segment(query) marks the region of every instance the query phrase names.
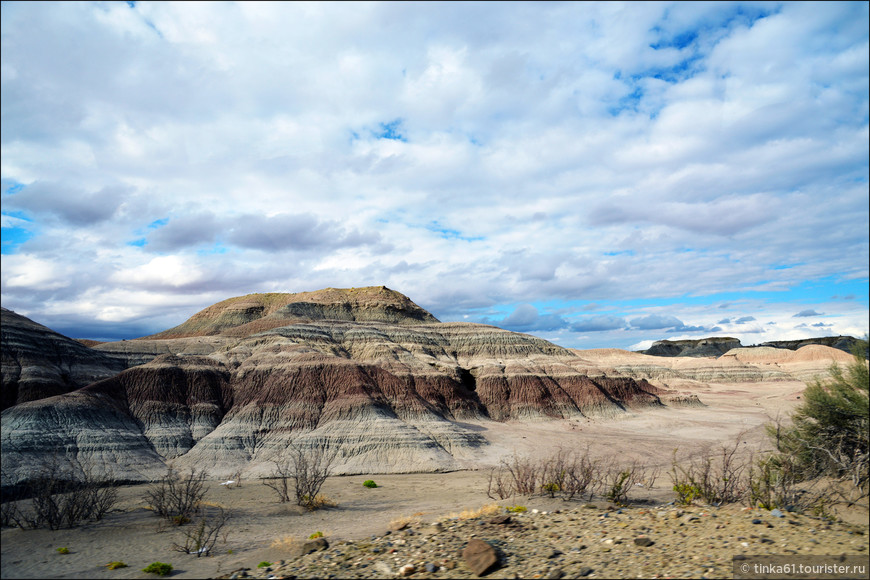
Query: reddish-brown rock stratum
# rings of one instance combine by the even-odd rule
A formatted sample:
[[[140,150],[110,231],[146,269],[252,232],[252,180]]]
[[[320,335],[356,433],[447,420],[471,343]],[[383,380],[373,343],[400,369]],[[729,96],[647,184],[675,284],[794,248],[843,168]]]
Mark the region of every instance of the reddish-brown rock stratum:
[[[286,325],[292,322],[331,320],[367,322],[377,321],[401,325],[435,323],[439,322],[434,316],[414,303],[406,296],[383,286],[344,289],[329,288],[310,292],[292,293],[270,293],[250,294],[225,300],[205,308],[180,325],[149,337],[162,339],[223,334],[229,336],[241,337]]]

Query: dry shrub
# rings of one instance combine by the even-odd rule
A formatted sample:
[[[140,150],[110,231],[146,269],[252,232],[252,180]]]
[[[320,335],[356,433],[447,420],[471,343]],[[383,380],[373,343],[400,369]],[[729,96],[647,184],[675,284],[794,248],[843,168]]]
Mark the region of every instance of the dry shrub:
[[[157,482],[149,486],[146,492],[146,498],[156,513],[167,521],[177,525],[182,525],[191,521],[192,517],[199,511],[204,496],[208,489],[204,484],[209,474],[204,470],[191,469],[187,474],[182,474],[170,467],[166,475]]]
[[[288,535],[280,538],[276,538],[271,542],[270,547],[273,548],[285,550],[291,550],[299,544],[299,540],[298,540],[292,536]]]
[[[216,513],[204,516],[192,525],[185,529],[182,535],[184,540],[183,544],[174,543],[173,549],[187,554],[194,554],[198,557],[210,555],[221,534],[224,527],[230,518],[229,513],[219,506]]]
[[[100,520],[117,504],[118,492],[110,473],[98,473],[94,465],[88,462],[83,463],[71,458],[54,455],[44,460],[24,489],[18,489],[19,495],[9,498],[4,491],[2,518],[2,524],[22,527],[58,529],[62,527],[71,528],[86,520]],[[29,499],[29,501],[13,501],[17,499]]]
[[[502,460],[497,467],[490,469],[488,477],[487,496],[493,499],[503,500],[518,494],[531,497],[538,494],[548,495],[552,498],[559,496],[568,501],[587,493],[591,496],[597,485],[599,470],[598,462],[590,457],[588,446],[584,451],[566,450],[560,447],[548,456],[539,460],[528,457],[513,456]]]
[[[337,505],[334,501],[319,493],[321,488],[330,474],[336,455],[336,451],[330,451],[321,446],[305,448],[291,443],[287,449],[287,455],[274,461],[275,467],[270,478],[263,480],[263,484],[275,491],[281,503],[289,502],[294,497],[296,504],[311,510]]]
[[[743,499],[749,488],[749,475],[748,468],[751,462],[739,457],[740,443],[743,437],[741,432],[730,446],[723,446],[716,452],[705,452],[682,463],[677,460],[677,450],[675,450],[672,462],[671,478],[678,503],[690,504],[698,498],[711,505],[720,505],[737,502]]]
[[[446,517],[449,519],[454,519],[465,520],[488,516],[494,516],[500,514],[504,508],[494,503],[492,504],[487,504],[475,509],[467,508],[458,513],[452,513]]]

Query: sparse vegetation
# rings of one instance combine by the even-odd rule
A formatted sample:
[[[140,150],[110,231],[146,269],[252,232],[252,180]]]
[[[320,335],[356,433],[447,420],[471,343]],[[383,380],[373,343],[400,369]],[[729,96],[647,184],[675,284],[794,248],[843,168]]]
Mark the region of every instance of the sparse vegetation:
[[[269,479],[264,479],[263,484],[275,491],[279,498],[279,502],[284,503],[294,498],[297,504],[310,510],[314,510],[336,505],[334,501],[319,492],[330,473],[336,453],[321,447],[304,448],[298,445],[291,444],[288,448],[287,452],[289,456],[275,461],[275,467]],[[292,479],[293,484],[292,491],[290,483]]]
[[[199,557],[210,555],[220,536],[223,529],[230,518],[229,513],[219,506],[218,512],[201,517],[195,525],[188,528],[183,532],[184,544],[174,543],[173,548],[177,551],[189,554],[195,554]]]
[[[18,497],[8,497],[8,492],[4,492],[2,515],[2,525],[7,526],[58,529],[65,527],[71,528],[86,520],[99,521],[114,507],[118,500],[117,489],[110,473],[106,472],[99,473],[90,463],[82,463],[73,458],[52,456],[43,461],[25,488],[17,491]]]
[[[163,576],[170,574],[173,568],[171,564],[159,562],[153,562],[141,571],[148,573],[151,573]]]
[[[208,475],[205,470],[192,469],[184,475],[171,468],[167,474],[156,483],[151,485],[146,492],[146,498],[157,514],[174,525],[179,526],[189,523],[194,515],[198,513],[203,498],[208,489],[205,484]]]
[[[257,566],[258,568],[262,568],[269,567],[273,564],[267,561],[261,561]]]
[[[527,507],[520,505],[515,505],[511,506],[506,506],[505,509],[510,513],[522,513],[527,511]]]
[[[324,536],[323,532],[319,531],[312,533],[309,537],[309,539],[314,539],[319,538]]]
[[[59,547],[55,550],[60,554],[69,554],[70,552],[69,548],[67,547]]]
[[[671,474],[673,489],[677,495],[677,502],[687,506],[698,499],[712,505],[719,505],[741,501],[748,487],[747,473],[751,458],[741,460],[738,455],[743,434],[741,433],[735,438],[734,443],[728,446],[722,446],[717,454],[704,453],[687,461],[679,462],[676,449],[673,455]]]
[[[829,379],[823,380],[817,379],[810,383],[803,393],[803,402],[793,414],[791,426],[785,427],[778,423],[769,427],[768,431],[779,453],[771,458],[771,469],[782,471],[784,475],[800,482],[823,476],[847,484],[848,491],[842,499],[850,503],[868,496],[870,457],[870,405],[867,400],[870,393],[870,376],[865,356],[868,344],[866,338],[853,344],[853,361],[844,369],[836,364],[831,366]]]
[[[379,486],[372,480],[367,480],[363,482],[363,486],[370,488],[376,488]]]
[[[125,563],[121,561],[113,561],[106,565],[107,568],[111,570],[128,567],[129,566]]]

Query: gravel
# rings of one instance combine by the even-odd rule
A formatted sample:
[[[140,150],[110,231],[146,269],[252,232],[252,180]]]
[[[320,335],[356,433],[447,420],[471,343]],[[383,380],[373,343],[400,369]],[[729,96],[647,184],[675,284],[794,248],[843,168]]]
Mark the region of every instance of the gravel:
[[[326,549],[291,559],[273,563],[270,569],[238,569],[222,578],[477,578],[463,559],[462,552],[472,538],[481,540],[493,547],[498,557],[498,567],[484,574],[488,578],[733,578],[732,558],[737,555],[868,555],[868,525],[839,523],[795,513],[772,512],[738,506],[713,507],[675,506],[617,508],[612,505],[590,505],[563,510],[510,514],[510,518],[487,516],[465,519],[444,517],[438,522],[418,522],[401,531],[373,536],[369,540],[330,543]]]

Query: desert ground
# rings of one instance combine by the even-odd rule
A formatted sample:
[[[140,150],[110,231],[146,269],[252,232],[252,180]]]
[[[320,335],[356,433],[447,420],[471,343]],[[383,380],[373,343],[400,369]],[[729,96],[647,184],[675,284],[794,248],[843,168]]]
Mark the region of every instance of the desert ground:
[[[172,563],[174,578],[216,577],[244,567],[256,569],[258,563],[286,558],[289,540],[304,540],[317,531],[332,541],[357,540],[383,534],[395,520],[412,517],[431,520],[494,503],[487,495],[488,465],[482,462],[476,469],[447,473],[391,474],[364,474],[329,478],[321,491],[336,503],[335,507],[310,512],[286,503],[279,503],[275,492],[256,480],[242,480],[238,486],[222,486],[220,481],[211,481],[204,501],[224,507],[232,516],[210,557],[199,557],[173,550],[174,543],[183,543],[180,528],[167,526],[147,508],[146,485],[122,486],[117,508],[102,521],[57,531],[8,528],[2,530],[2,578],[154,578],[141,570],[153,561]],[[747,453],[768,447],[763,425],[779,417],[784,418],[798,404],[803,382],[769,382],[696,386],[696,393],[706,407],[672,407],[629,413],[618,419],[506,424],[489,422],[476,424],[489,441],[488,454],[489,466],[512,454],[540,456],[558,448],[585,449],[600,459],[638,460],[659,473],[652,486],[637,487],[629,498],[636,501],[665,503],[673,499],[668,473],[675,448],[681,458],[738,441]],[[576,502],[522,497],[499,501],[503,506],[521,503],[531,509],[563,509]],[[105,564],[120,560],[129,566],[109,571]],[[371,478],[380,486],[373,490],[361,484]],[[70,553],[57,553],[62,546]]]

